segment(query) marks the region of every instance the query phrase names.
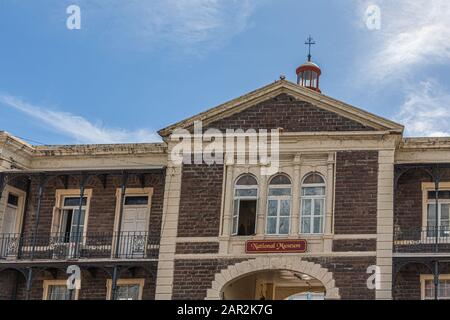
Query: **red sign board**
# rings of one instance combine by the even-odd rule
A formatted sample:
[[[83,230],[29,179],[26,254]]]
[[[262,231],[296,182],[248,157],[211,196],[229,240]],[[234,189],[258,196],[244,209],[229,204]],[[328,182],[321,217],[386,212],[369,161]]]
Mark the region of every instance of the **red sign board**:
[[[307,248],[307,241],[302,239],[300,240],[250,240],[246,242],[246,253],[302,253],[306,252]]]

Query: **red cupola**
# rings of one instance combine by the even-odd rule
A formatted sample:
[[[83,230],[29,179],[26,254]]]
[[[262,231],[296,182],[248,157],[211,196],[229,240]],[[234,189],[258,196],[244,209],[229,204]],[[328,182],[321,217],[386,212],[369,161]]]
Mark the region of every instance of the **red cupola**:
[[[311,61],[311,45],[315,44],[310,35],[305,44],[309,45],[308,61],[296,69],[297,79],[297,83],[299,85],[318,92],[322,92],[319,88],[319,79],[321,74],[321,70],[318,65]]]

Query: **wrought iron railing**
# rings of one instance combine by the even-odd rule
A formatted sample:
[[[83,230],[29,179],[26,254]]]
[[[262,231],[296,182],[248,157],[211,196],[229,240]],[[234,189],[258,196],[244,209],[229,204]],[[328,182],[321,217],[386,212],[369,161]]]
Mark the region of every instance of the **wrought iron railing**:
[[[159,237],[151,236],[146,232],[117,232],[115,233],[89,233],[85,234],[61,233],[48,235],[18,234],[0,234],[0,259],[12,260],[19,259],[53,259],[57,260],[78,259],[157,259],[159,252]]]
[[[447,226],[440,226],[441,227],[409,228],[407,229],[399,228],[394,229],[394,252],[399,253],[450,253],[450,228]]]

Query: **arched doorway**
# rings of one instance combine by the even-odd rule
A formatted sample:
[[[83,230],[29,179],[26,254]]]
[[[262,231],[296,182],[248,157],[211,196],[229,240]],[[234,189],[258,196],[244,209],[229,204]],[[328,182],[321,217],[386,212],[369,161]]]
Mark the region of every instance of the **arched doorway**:
[[[305,294],[322,294],[325,299],[340,299],[339,290],[335,285],[333,274],[319,264],[307,261],[303,261],[299,258],[294,256],[286,257],[260,257],[244,261],[230,266],[215,275],[210,287],[207,291],[207,295],[206,299],[271,299],[304,298],[298,295]]]
[[[312,300],[313,298],[322,297],[323,300],[326,290],[321,281],[306,274],[287,270],[266,270],[248,274],[227,284],[222,291],[222,298],[225,300]]]

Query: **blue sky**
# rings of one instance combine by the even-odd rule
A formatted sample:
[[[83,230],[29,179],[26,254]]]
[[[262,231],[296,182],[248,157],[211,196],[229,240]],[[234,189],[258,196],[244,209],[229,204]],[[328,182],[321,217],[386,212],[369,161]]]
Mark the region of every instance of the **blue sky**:
[[[325,94],[404,124],[409,136],[450,136],[450,3],[446,0],[387,1],[329,0],[304,1],[294,0],[153,0],[146,1],[94,0],[1,0],[0,8],[0,129],[36,143],[53,144],[132,142],[158,142],[157,130],[177,121],[256,89],[277,79],[283,73],[290,81],[295,81],[295,68],[306,60],[305,39],[310,33],[318,43],[313,49],[313,58],[322,68],[321,89]],[[381,30],[367,29],[365,11],[369,5],[378,5],[381,10]],[[81,8],[81,30],[66,29],[67,8],[72,3]]]

